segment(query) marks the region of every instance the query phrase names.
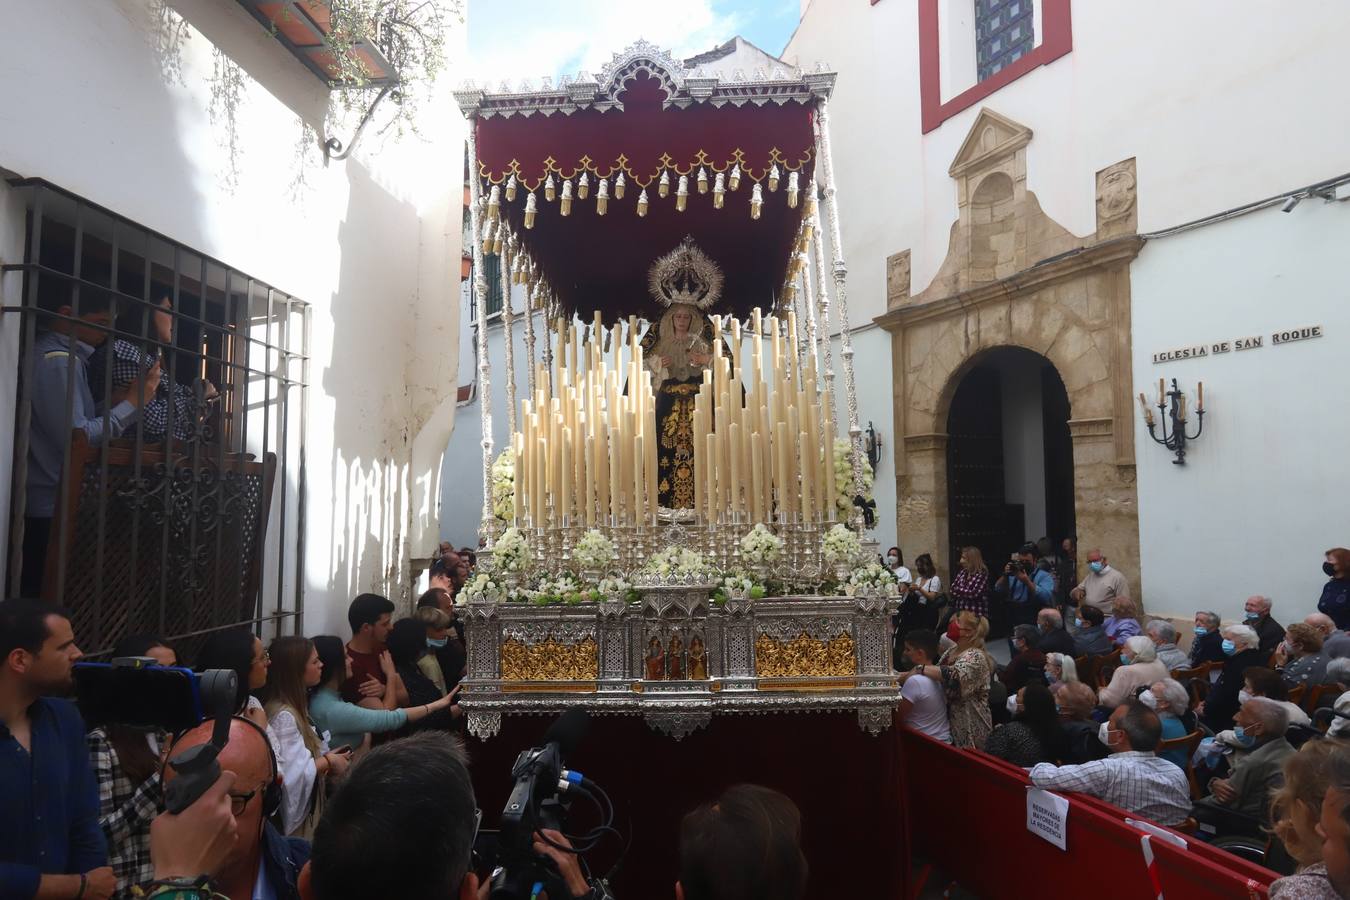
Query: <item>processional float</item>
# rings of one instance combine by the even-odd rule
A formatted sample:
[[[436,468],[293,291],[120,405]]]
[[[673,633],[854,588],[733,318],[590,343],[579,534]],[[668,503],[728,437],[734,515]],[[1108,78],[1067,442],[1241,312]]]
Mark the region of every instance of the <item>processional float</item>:
[[[642,41],[612,59],[598,75],[494,91],[468,86],[455,97],[469,121],[470,209],[483,443],[482,570],[461,594],[471,653],[460,697],[471,734],[496,734],[503,714],[549,714],[577,704],[599,713],[636,714],[678,739],[721,713],[856,710],[862,727],[876,734],[888,726],[897,697],[888,636],[897,588],[864,535],[873,522],[870,471],[863,458],[827,118],[835,74],[778,67],[726,79],[684,65]],[[508,293],[502,311],[508,446],[493,447],[486,267],[493,256]],[[838,332],[845,394],[839,409],[831,335]],[[515,328],[523,328],[526,383],[516,385]],[[523,299],[523,317],[514,311],[511,294]]]

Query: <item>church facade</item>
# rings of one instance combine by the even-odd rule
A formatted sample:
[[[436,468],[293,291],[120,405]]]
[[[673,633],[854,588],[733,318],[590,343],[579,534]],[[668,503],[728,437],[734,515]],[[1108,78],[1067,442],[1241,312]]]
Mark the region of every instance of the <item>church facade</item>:
[[[1316,402],[1350,387],[1337,363],[1350,333],[1334,248],[1350,235],[1345,146],[1350,116],[1314,99],[1347,12],[1330,4],[1311,4],[1279,18],[1251,6],[1250,16],[1219,23],[1204,9],[1110,8],[1058,0],[1005,4],[943,0],[808,3],[783,59],[808,70],[820,62],[840,73],[832,111],[851,305],[864,324],[853,334],[858,357],[890,371],[890,379],[864,379],[858,405],[888,446],[877,468],[877,497],[907,558],[930,552],[948,579],[961,546],[979,546],[995,572],[1023,539],[1078,537],[1079,553],[1101,547],[1150,614],[1186,619],[1202,607],[1234,620],[1251,594],[1273,596],[1280,621],[1296,620],[1316,607],[1323,550],[1350,542],[1327,485],[1338,468],[1325,449],[1350,439],[1350,426]],[[1185,458],[1154,440],[1169,434],[1172,379],[1188,405]],[[1200,34],[1226,52],[1208,55],[1192,41]],[[1141,403],[1156,420],[1152,436]]]

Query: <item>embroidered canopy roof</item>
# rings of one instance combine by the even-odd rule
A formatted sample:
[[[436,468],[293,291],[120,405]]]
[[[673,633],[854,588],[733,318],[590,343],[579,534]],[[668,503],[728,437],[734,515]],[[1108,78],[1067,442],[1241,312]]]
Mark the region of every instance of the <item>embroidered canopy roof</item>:
[[[493,205],[483,211],[485,230],[503,221],[538,267],[564,309],[587,318],[599,308],[607,319],[630,314],[651,315],[656,308],[646,289],[651,264],[689,236],[725,273],[725,290],[716,311],[745,315],[752,307],[772,308],[781,293],[798,238],[806,198],[813,189],[815,101],[829,96],[836,76],[826,72],[801,74],[784,65],[724,79],[686,66],[649,44],[640,43],[615,56],[594,81],[584,75],[535,90],[465,88],[455,96],[474,129],[482,196]]]

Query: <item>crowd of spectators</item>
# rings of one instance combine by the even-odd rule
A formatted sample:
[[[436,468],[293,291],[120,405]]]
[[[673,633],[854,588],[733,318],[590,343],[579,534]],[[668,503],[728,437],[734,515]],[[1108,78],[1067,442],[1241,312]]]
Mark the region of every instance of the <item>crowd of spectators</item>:
[[[1128,579],[1097,549],[1087,552],[1088,572],[1080,583],[1066,590],[1060,579],[1066,568],[1041,543],[1024,545],[993,579],[978,548],[964,548],[948,595],[923,598],[936,606],[938,626],[912,627],[914,617],[896,619],[895,655],[901,689],[900,713],[909,727],[960,748],[977,749],[1027,769],[1032,784],[1048,789],[1091,794],[1142,818],[1189,831],[1205,841],[1246,834],[1259,844],[1273,833],[1267,864],[1292,874],[1271,889],[1272,898],[1349,897],[1347,881],[1338,878],[1331,854],[1350,872],[1350,853],[1332,836],[1350,833],[1339,817],[1350,794],[1334,786],[1334,772],[1350,773],[1350,708],[1350,550],[1328,551],[1324,568],[1329,580],[1313,613],[1285,628],[1273,617],[1274,602],[1263,595],[1246,599],[1241,620],[1224,624],[1212,610],[1197,610],[1189,648],[1184,646],[1173,621],[1146,617],[1129,594]],[[999,666],[985,647],[992,615],[1010,624],[1008,663]],[[1334,798],[1337,816],[1323,815]],[[911,599],[903,585],[902,612]]]
[[[205,721],[174,736],[161,729],[113,724],[86,731],[71,695],[75,662],[83,657],[66,612],[35,600],[0,602],[0,898],[229,898],[233,900],[336,900],[399,897],[487,898],[487,873],[473,870],[471,854],[480,820],[458,731],[463,721],[456,698],[468,654],[453,600],[473,571],[473,552],[446,548],[432,566],[432,588],[420,597],[412,614],[395,620],[396,604],[376,594],[359,594],[348,607],[350,637],[282,635],[265,643],[248,629],[233,628],[209,634],[192,660],[184,659],[169,642],[150,634],[125,637],[113,650],[114,657],[141,657],[144,665],[233,670],[238,681],[228,739],[217,760],[224,773],[202,797],[178,815],[163,811],[180,754],[212,741],[214,721]],[[800,900],[807,880],[799,813],[790,799],[768,788],[739,784],[689,813],[680,830],[678,896],[686,900],[730,900],[766,896]],[[609,898],[608,885],[586,875],[563,835],[549,829],[535,836],[534,851],[552,860],[572,898]]]

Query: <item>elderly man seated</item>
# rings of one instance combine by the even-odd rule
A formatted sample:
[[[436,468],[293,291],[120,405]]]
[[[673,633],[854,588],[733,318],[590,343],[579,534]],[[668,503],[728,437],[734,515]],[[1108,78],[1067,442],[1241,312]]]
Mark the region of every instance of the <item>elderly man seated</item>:
[[[1311,626],[1323,635],[1323,643],[1322,652],[1330,659],[1350,657],[1350,633],[1337,630],[1335,623],[1328,615],[1320,612],[1315,612],[1304,618],[1304,623]]]
[[[1244,624],[1253,629],[1259,637],[1259,650],[1268,653],[1276,649],[1284,639],[1285,629],[1271,617],[1272,601],[1267,597],[1256,595],[1246,599],[1244,606]]]
[[[1040,634],[1037,646],[1045,655],[1053,652],[1071,656],[1075,655],[1074,637],[1065,629],[1063,618],[1059,610],[1052,608],[1039,610],[1037,617],[1037,624]]]
[[[1135,815],[1169,826],[1179,825],[1190,815],[1191,807],[1188,778],[1183,770],[1156,755],[1162,728],[1158,715],[1142,703],[1132,700],[1116,707],[1109,720],[1100,726],[1098,738],[1111,752],[1105,759],[1075,765],[1057,766],[1047,763],[1038,764],[1030,770],[1030,779],[1035,786],[1049,790],[1082,792],[1122,808]]]
[[[1145,633],[1155,646],[1157,659],[1170,671],[1189,667],[1189,656],[1177,646],[1177,630],[1171,622],[1159,619],[1154,619],[1146,622]]]
[[[1234,737],[1246,753],[1234,762],[1229,778],[1211,780],[1209,787],[1210,793],[1196,804],[1196,817],[1203,823],[1214,826],[1221,832],[1232,830],[1250,830],[1253,824],[1263,824],[1266,820],[1271,792],[1281,782],[1283,762],[1296,751],[1284,736],[1288,726],[1288,714],[1280,704],[1268,698],[1254,697],[1243,704],[1235,718]],[[1230,814],[1236,814],[1249,820],[1234,819]]]

